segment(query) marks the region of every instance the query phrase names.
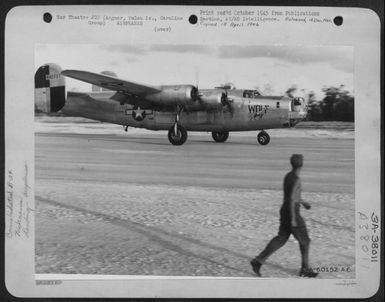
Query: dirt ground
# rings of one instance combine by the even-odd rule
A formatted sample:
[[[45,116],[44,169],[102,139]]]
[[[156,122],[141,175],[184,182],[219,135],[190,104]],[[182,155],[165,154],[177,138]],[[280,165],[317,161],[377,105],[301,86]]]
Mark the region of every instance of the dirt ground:
[[[223,144],[213,143],[210,136],[191,134],[187,143],[180,147],[171,146],[163,132],[142,135],[135,133],[128,136],[55,133],[36,133],[35,189],[36,203],[36,273],[183,276],[211,276],[254,277],[249,262],[277,232],[279,220],[278,212],[282,201],[282,180],[289,168],[289,158],[292,153],[304,153],[305,164],[302,174],[303,198],[312,204],[312,209],[300,210],[307,223],[311,240],[310,260],[313,268],[320,271],[319,278],[355,278],[354,184],[354,140],[350,138],[320,137],[273,137],[268,147],[256,144],[256,135],[231,135],[229,141]],[[301,260],[297,241],[291,237],[285,246],[274,254],[262,268],[263,277],[297,277]]]

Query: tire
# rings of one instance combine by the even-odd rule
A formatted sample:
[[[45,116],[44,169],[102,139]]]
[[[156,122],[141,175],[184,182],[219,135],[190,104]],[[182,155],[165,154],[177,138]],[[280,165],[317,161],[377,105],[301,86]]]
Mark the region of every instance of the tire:
[[[212,132],[212,136],[215,142],[221,143],[225,142],[228,138],[229,136],[229,132],[225,131],[226,132]]]
[[[174,126],[169,129],[168,134],[168,138],[171,144],[176,145],[182,145],[186,142],[187,138],[187,133],[186,129],[182,126],[181,125],[177,125],[177,136],[175,136],[174,131]]]
[[[259,144],[263,145],[267,145],[270,141],[270,137],[267,132],[263,131],[262,131],[258,134],[257,139]]]

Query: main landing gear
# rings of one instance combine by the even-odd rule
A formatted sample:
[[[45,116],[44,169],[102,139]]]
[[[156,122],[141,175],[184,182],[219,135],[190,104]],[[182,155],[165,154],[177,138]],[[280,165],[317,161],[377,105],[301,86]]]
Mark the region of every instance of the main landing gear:
[[[179,108],[177,105],[176,110],[175,122],[174,126],[169,129],[168,134],[168,138],[171,144],[176,145],[182,145],[186,142],[187,138],[187,131],[183,126],[179,124],[179,120],[180,112],[181,112],[183,108]]]
[[[257,142],[258,140],[259,144],[263,145],[267,145],[270,141],[270,137],[268,133],[264,131],[262,131],[258,134],[257,138]]]
[[[171,144],[176,145],[181,145],[185,143],[187,139],[187,133],[186,129],[182,126],[178,124],[176,124],[168,130],[168,138]]]
[[[228,138],[229,136],[229,132],[225,131],[223,132],[212,132],[212,136],[215,142],[221,143],[225,142]]]

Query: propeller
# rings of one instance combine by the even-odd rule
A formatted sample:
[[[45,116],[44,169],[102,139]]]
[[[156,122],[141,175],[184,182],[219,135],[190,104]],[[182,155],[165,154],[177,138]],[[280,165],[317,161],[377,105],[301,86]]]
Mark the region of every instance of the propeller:
[[[201,96],[199,93],[199,91],[197,86],[192,86],[191,91],[191,98],[194,102],[198,100],[200,100],[200,96]]]
[[[225,105],[229,106],[234,100],[228,97],[228,90],[235,89],[235,86],[231,83],[227,83],[219,87],[215,87],[219,89],[223,89],[225,91],[223,95],[221,102],[224,107]]]
[[[192,90],[191,93],[191,98],[195,101],[201,101],[201,96],[202,96],[199,92],[199,71],[197,66],[196,65],[194,69],[195,75],[195,85]]]
[[[227,83],[218,87],[214,87],[217,89],[221,89],[224,90],[224,93],[222,93],[221,102],[222,106],[226,106],[228,110],[232,113],[233,113],[233,107],[231,106],[231,102],[232,104],[234,100],[228,97],[228,90],[234,89],[234,85],[231,83]]]
[[[198,89],[199,72],[197,67],[196,65],[194,69],[195,75],[195,87]]]

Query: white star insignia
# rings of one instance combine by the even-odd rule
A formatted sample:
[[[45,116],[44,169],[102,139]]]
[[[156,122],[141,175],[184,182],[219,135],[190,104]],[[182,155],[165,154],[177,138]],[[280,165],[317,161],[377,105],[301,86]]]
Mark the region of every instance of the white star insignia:
[[[135,117],[136,118],[141,118],[142,120],[143,116],[143,115],[145,111],[140,109],[140,107],[138,107],[135,111],[134,109]]]
[[[132,110],[132,114],[133,118],[137,121],[141,121],[145,118],[146,114],[145,115],[145,110],[144,110],[139,107],[136,107],[138,108]]]

